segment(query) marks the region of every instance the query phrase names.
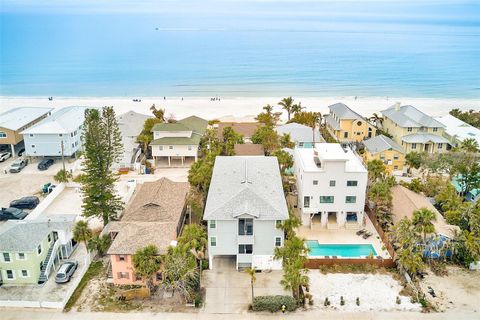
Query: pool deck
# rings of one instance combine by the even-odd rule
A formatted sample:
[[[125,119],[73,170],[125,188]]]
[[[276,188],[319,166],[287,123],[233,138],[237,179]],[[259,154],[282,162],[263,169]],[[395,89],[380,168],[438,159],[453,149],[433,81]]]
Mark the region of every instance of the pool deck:
[[[367,218],[367,222],[365,227],[363,227],[373,234],[367,239],[363,239],[363,237],[355,234],[358,230],[352,229],[328,229],[318,226],[314,226],[312,229],[308,226],[300,226],[297,230],[297,236],[306,240],[316,240],[321,244],[371,244],[379,256],[386,259],[391,258],[389,254],[386,250],[382,250],[383,244],[371,221]],[[314,258],[321,258],[321,256],[315,256]]]

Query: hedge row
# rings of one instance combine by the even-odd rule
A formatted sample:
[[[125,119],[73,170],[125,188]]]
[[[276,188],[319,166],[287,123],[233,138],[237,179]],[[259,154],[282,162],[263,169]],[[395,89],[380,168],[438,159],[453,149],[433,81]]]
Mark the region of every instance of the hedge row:
[[[274,296],[260,296],[254,297],[252,307],[253,311],[267,311],[274,312],[281,311],[282,305],[285,305],[287,311],[294,311],[296,308],[296,302],[294,298],[290,296],[278,295]]]

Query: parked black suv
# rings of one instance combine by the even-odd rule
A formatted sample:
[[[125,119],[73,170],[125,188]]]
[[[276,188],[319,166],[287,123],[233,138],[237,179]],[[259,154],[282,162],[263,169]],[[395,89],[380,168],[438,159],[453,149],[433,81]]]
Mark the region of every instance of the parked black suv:
[[[54,159],[44,159],[38,164],[37,168],[42,171],[46,170],[54,163]]]
[[[26,196],[28,197],[23,197],[19,199],[14,200],[10,203],[10,207],[12,208],[23,209],[34,209],[39,203],[39,198],[35,196]]]
[[[20,209],[14,208],[1,208],[0,211],[0,221],[7,220],[19,220],[24,219],[27,215],[27,213]]]

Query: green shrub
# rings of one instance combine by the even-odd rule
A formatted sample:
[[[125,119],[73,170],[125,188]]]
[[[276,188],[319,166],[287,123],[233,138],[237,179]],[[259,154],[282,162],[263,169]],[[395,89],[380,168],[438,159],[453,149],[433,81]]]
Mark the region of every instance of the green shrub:
[[[252,307],[253,311],[267,311],[274,312],[281,311],[282,305],[285,305],[287,311],[294,311],[296,308],[296,302],[294,298],[290,296],[278,295],[274,296],[260,296],[254,297]]]

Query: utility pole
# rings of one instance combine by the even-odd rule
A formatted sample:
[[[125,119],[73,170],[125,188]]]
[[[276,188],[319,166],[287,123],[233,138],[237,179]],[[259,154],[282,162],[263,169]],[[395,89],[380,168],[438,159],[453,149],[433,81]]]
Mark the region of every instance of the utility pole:
[[[63,171],[66,172],[65,166],[64,151],[64,143],[62,138],[61,145],[61,153],[62,159]]]

